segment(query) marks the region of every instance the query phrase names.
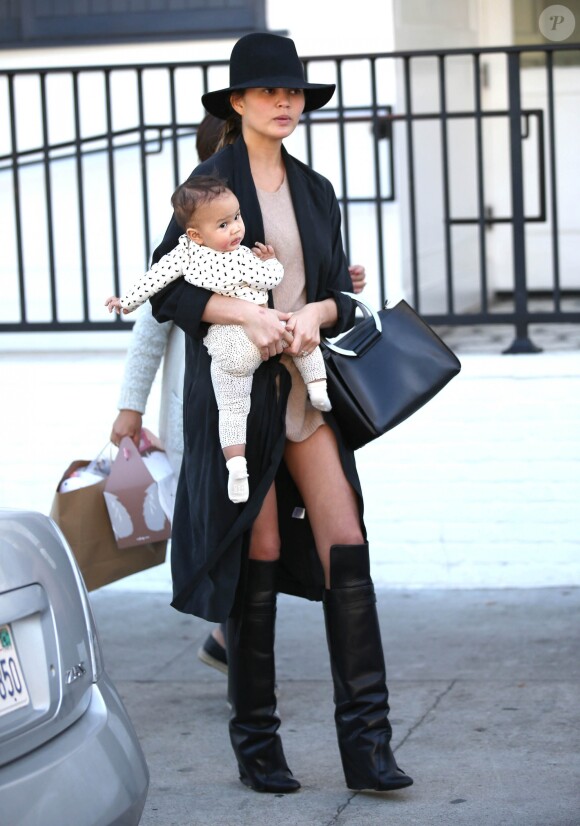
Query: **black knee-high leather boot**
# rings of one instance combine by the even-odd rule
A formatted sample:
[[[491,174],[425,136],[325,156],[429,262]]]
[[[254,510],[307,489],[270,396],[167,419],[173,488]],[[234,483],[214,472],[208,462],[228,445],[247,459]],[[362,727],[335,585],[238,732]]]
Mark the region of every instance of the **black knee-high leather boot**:
[[[280,720],[276,713],[274,649],[276,605],[275,579],[277,562],[249,560],[244,595],[227,624],[228,691],[232,709],[229,727],[232,745],[239,765],[240,779],[244,784],[258,792],[285,793],[296,791],[300,786],[287,765],[278,731]]]
[[[338,741],[347,786],[352,789],[386,791],[403,788],[412,784],[413,780],[398,767],[390,746],[392,730],[388,718],[389,709],[385,666],[373,583],[371,578],[368,545],[334,545],[330,551],[330,588],[324,592],[324,608],[326,629],[334,687],[335,717]]]

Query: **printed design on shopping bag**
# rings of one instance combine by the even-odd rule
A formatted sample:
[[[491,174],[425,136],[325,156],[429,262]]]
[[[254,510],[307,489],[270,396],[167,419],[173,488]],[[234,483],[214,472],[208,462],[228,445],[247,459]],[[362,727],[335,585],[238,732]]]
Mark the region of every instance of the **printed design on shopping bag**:
[[[169,537],[171,530],[170,519],[173,508],[172,491],[162,482],[171,476],[171,468],[164,452],[157,450],[151,445],[146,445],[140,451],[128,436],[121,440],[118,453],[112,465],[103,493],[112,527],[119,548],[130,547],[143,543],[155,542]]]
[[[105,490],[104,495],[112,526],[117,539],[124,539],[132,536],[135,532],[135,527],[130,514],[117,495]],[[143,516],[146,527],[149,531],[158,532],[163,530],[166,523],[166,515],[162,508],[160,502],[157,482],[153,482],[145,489],[143,503]]]

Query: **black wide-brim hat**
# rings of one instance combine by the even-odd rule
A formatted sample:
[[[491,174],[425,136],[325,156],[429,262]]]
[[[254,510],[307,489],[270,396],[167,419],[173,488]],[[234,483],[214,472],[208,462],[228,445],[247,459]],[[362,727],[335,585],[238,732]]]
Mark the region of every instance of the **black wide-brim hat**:
[[[230,102],[230,96],[233,91],[251,88],[286,88],[303,89],[305,98],[304,112],[315,110],[325,105],[331,98],[335,90],[335,84],[318,84],[310,83],[305,80],[303,65],[298,56],[294,42],[289,38],[267,33],[252,33],[241,38],[233,47],[230,59],[230,84],[228,88],[206,93],[202,97],[202,103],[206,110],[218,118],[227,119],[233,112]]]

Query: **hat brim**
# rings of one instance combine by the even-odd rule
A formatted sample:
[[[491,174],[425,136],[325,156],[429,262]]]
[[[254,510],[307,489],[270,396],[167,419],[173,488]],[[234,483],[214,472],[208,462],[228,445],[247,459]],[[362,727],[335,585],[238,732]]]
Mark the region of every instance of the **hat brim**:
[[[204,108],[211,114],[225,121],[233,112],[230,102],[231,92],[252,88],[282,88],[303,89],[305,98],[304,112],[312,111],[323,107],[332,97],[336,88],[335,84],[315,84],[303,82],[297,83],[295,77],[270,77],[254,79],[248,83],[237,85],[213,92],[205,93],[201,98]]]

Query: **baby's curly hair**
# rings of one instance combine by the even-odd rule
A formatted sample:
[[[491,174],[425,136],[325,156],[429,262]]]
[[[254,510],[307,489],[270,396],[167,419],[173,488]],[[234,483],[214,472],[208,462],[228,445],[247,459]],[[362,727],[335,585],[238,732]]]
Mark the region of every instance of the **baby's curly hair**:
[[[196,211],[200,206],[213,200],[229,190],[225,181],[215,176],[198,176],[192,175],[176,189],[171,198],[175,219],[181,228],[186,229],[191,224]]]

